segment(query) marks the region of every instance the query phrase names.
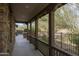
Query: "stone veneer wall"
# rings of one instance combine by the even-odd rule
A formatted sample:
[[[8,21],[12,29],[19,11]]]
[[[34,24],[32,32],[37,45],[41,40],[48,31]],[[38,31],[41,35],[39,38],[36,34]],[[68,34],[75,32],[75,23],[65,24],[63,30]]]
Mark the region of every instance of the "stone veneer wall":
[[[0,4],[0,53],[9,53],[9,55],[12,51],[15,39],[15,22],[12,16],[10,16],[10,14],[8,4]]]

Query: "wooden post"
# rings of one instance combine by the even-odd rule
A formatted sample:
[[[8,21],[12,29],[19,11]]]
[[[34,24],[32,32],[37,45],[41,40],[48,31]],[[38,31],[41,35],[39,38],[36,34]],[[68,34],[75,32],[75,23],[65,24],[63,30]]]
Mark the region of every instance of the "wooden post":
[[[27,41],[28,39],[28,22],[27,24]]]
[[[32,23],[30,21],[30,32],[32,28],[31,29]]]
[[[31,42],[31,34],[32,30],[31,32],[32,28],[32,23],[30,21],[30,44]]]
[[[38,38],[38,19],[36,17],[35,22],[35,38]],[[35,39],[35,49],[37,49],[37,39]]]
[[[12,21],[11,19],[10,21],[10,43],[12,43]],[[11,18],[11,14],[10,16],[9,14],[10,20]]]
[[[28,29],[28,23],[25,23],[27,27],[27,31]]]
[[[52,39],[51,36],[52,38],[51,33],[51,13],[49,13],[49,56],[51,56],[51,41]]]
[[[52,51],[51,47],[54,46],[54,12],[50,12],[49,15],[49,56],[53,55],[51,54],[55,52],[52,52]]]
[[[62,32],[61,34],[61,49],[62,47]]]

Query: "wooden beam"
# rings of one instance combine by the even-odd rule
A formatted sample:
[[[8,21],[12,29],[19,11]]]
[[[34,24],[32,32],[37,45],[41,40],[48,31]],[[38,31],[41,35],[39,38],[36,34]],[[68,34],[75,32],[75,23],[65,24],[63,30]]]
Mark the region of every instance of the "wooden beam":
[[[35,24],[35,38],[38,38],[38,19],[36,17]],[[35,40],[35,49],[37,49],[37,40]]]
[[[27,24],[29,22],[25,22],[15,21],[17,23],[23,23]]]
[[[28,39],[28,22],[27,24],[27,41]]]
[[[51,13],[49,13],[49,40],[48,38],[49,42],[48,41],[49,45],[49,56],[51,56],[51,45],[52,35],[51,31],[52,33],[52,29],[51,18]]]
[[[32,22],[30,22],[30,44],[31,42],[31,36],[32,26]]]
[[[41,17],[52,11],[54,9],[55,11],[55,7],[59,8],[60,7],[66,4],[67,3],[49,3],[49,5],[42,10],[31,19],[27,22],[34,21],[35,19],[36,18]]]

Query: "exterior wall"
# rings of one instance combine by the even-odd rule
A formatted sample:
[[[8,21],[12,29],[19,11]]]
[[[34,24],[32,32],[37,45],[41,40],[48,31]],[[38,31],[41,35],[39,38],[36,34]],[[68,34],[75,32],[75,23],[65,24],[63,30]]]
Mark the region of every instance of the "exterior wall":
[[[12,52],[15,41],[15,22],[13,17],[11,17],[11,24],[10,29],[11,27],[11,34],[10,32],[11,37],[10,35],[11,39],[10,40],[11,46],[10,45],[11,49],[10,48],[11,52]]]
[[[9,11],[8,4],[0,4],[0,53],[9,53],[9,55],[12,50],[13,44],[15,37],[15,23],[12,17],[10,17],[10,12]]]

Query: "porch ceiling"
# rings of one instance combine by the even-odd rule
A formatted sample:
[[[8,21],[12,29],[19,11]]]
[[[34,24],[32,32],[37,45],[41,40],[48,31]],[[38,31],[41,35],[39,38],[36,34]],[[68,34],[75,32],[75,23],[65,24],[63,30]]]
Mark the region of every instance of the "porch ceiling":
[[[12,6],[11,7],[14,18],[15,16],[16,21],[21,22],[26,22],[36,15],[37,14],[42,10],[49,4],[47,3],[14,3],[10,5]]]

